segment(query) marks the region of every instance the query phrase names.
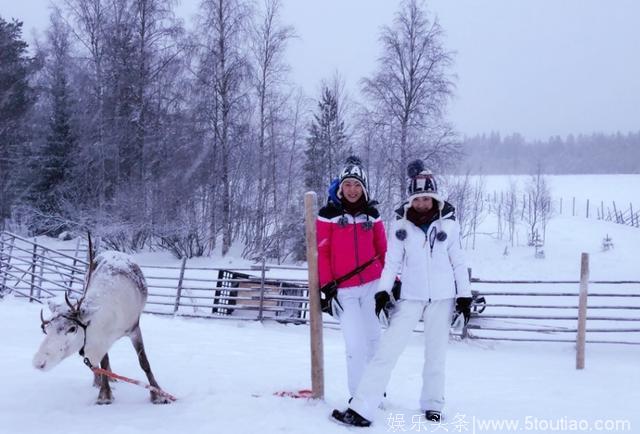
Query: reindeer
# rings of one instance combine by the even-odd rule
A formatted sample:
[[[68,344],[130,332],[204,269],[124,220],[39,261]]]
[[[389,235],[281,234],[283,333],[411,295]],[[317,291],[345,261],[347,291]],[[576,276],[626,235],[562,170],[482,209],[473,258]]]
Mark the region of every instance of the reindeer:
[[[114,342],[125,336],[129,337],[138,356],[139,362],[151,385],[159,389],[150,367],[145,351],[139,321],[148,293],[146,283],[140,268],[129,255],[114,251],[108,251],[98,255],[94,262],[91,241],[89,236],[89,265],[81,298],[73,303],[65,292],[65,304],[55,304],[49,301],[49,307],[53,315],[51,319],[45,321],[42,309],[40,314],[42,330],[46,336],[33,360],[34,367],[46,372],[77,351],[84,359],[89,368],[99,364],[103,369],[110,370],[108,351]],[[101,405],[112,403],[113,397],[108,378],[102,375],[96,375],[95,384],[101,388],[96,403]],[[169,400],[151,390],[151,401],[156,404],[169,403]]]

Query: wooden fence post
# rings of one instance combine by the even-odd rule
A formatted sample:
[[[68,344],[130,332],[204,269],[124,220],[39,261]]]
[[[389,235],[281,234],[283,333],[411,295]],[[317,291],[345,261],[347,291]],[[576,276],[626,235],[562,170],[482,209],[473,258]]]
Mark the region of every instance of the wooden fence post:
[[[316,213],[315,208],[317,197],[316,192],[307,192],[304,197],[305,209],[306,245],[306,249],[308,268],[309,296],[310,332],[311,354],[312,397],[316,399],[324,399],[324,378],[323,355],[323,332],[322,313],[320,305],[319,280],[318,273],[318,259],[316,235]]]
[[[0,271],[2,275],[2,281],[0,285],[0,298],[2,298],[5,292],[8,273],[11,263],[12,254],[13,246],[15,242],[15,238],[11,236],[11,241],[8,245],[8,252],[7,250],[4,235],[2,232],[0,235],[2,241],[0,253]]]
[[[586,217],[588,220],[589,216],[589,199],[587,199],[586,206]]]
[[[572,202],[572,217],[575,217],[575,207],[576,201],[575,197],[573,197]]]
[[[186,256],[182,258],[182,259],[179,277],[177,288],[176,297],[174,307],[174,314],[176,314],[179,309],[182,291],[184,277],[186,265],[187,258]]]
[[[264,301],[265,291],[265,283],[266,263],[266,259],[263,253],[261,265],[261,281],[260,294],[259,305],[258,320],[261,321],[263,320]]]
[[[29,302],[32,302],[34,293],[35,285],[35,277],[37,261],[37,239],[34,239],[32,258],[32,262],[30,268],[31,268],[30,285]]]
[[[68,291],[71,292],[73,287],[75,271],[75,269],[77,265],[78,257],[80,246],[81,238],[77,236],[76,245],[76,246],[73,258],[72,267],[70,274],[70,278],[69,282]]]
[[[36,298],[40,299],[42,290],[44,274],[45,260],[46,251],[43,246],[42,248],[42,252],[39,258],[40,266],[40,271],[38,277],[37,293]]]
[[[588,287],[589,275],[589,253],[582,253],[581,258],[581,266],[580,287],[579,300],[578,323],[576,341],[576,369],[584,369],[585,361],[585,350],[586,330],[587,308]]]

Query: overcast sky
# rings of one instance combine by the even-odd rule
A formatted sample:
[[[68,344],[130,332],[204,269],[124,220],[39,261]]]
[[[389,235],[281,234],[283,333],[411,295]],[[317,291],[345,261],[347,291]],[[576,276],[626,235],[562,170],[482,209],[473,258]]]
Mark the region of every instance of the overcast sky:
[[[450,106],[450,117],[460,132],[467,135],[495,131],[505,134],[519,132],[529,139],[546,138],[551,135],[640,130],[640,0],[433,0],[426,3],[431,12],[436,14],[446,32],[446,47],[457,52],[455,69],[457,86],[456,95]],[[284,0],[283,18],[285,22],[294,26],[299,37],[290,44],[288,55],[292,68],[292,79],[303,87],[309,95],[315,96],[321,79],[330,78],[336,70],[344,77],[353,97],[358,97],[359,78],[373,73],[380,53],[378,39],[380,26],[391,23],[400,0]],[[5,19],[14,17],[24,21],[26,39],[31,39],[32,29],[42,29],[47,26],[50,0],[0,0],[0,15]],[[200,0],[182,0],[178,12],[188,21]]]

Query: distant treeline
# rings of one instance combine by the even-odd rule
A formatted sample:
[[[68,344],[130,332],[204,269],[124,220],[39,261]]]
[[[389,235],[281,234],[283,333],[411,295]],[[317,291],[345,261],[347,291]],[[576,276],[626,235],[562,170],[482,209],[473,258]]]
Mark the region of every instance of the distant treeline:
[[[626,134],[619,133],[613,134],[596,133],[589,135],[569,135],[565,138],[554,136],[545,141],[528,141],[520,134],[514,134],[503,137],[498,133],[483,134],[464,138],[462,145],[465,156],[464,163],[459,168],[464,171],[469,170],[473,173],[494,174],[525,174],[536,173],[539,166],[542,173],[553,174],[618,173],[640,173],[640,131]]]

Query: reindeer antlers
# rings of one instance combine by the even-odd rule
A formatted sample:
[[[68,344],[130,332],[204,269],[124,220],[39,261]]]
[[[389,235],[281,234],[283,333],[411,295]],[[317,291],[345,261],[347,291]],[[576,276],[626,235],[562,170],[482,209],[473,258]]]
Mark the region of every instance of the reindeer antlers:
[[[87,290],[89,286],[94,265],[94,256],[93,245],[90,230],[88,233],[88,262],[87,271],[85,277],[85,281],[83,287],[82,295],[77,301],[75,305],[74,305],[69,298],[68,292],[65,292],[65,301],[68,306],[72,312],[79,312],[81,305],[85,298]]]
[[[41,309],[40,318],[42,323],[41,324],[41,328],[43,332],[43,333],[47,334],[46,333],[45,329],[46,325],[50,323],[50,320],[45,320],[44,317],[43,313],[43,309]]]
[[[66,293],[64,295],[66,304],[68,305],[71,310],[71,311],[75,311],[79,310],[80,304],[82,302],[82,298],[77,302],[75,306],[73,305],[68,296],[68,292],[64,292]]]
[[[92,240],[90,230],[87,234],[88,238],[88,261],[87,272],[85,280],[83,289],[83,293],[81,297],[74,308],[78,311],[86,295],[87,290],[89,286],[92,274],[94,267],[94,253]],[[69,303],[67,300],[67,304],[74,309]],[[65,296],[66,299],[66,293]]]
[[[74,305],[69,297],[69,293],[65,292],[64,296],[66,304],[70,309],[72,313],[81,311],[80,310],[81,305],[85,298],[86,292],[88,288],[91,278],[92,273],[94,266],[94,258],[93,245],[90,232],[88,232],[88,266],[85,280],[83,289],[83,293],[80,299]],[[42,331],[46,334],[45,328],[52,320],[45,320],[43,310],[42,308],[40,314],[41,323],[41,327]]]

